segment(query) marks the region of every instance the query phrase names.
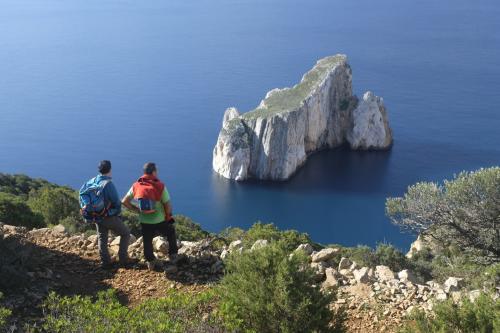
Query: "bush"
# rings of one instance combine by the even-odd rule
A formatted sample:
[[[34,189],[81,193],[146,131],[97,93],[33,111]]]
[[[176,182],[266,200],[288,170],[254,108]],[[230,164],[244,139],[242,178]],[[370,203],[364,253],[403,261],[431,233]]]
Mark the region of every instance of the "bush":
[[[142,234],[141,227],[138,214],[127,209],[122,209],[122,218],[124,223],[129,229],[131,234],[132,234],[137,237],[141,236]]]
[[[75,296],[71,297],[64,297],[51,293],[46,300],[43,307],[45,315],[43,329],[48,332],[92,332],[96,333],[119,332],[174,332],[222,332],[222,326],[216,316],[212,315],[212,306],[215,300],[213,293],[205,292],[198,294],[190,294],[177,291],[169,291],[166,297],[157,299],[150,299],[131,309],[120,304],[115,291],[110,290],[99,293],[95,301],[90,297]],[[205,321],[202,320],[203,314],[208,314],[209,318]]]
[[[174,215],[175,222],[176,220],[175,225],[177,237],[179,240],[190,241],[196,241],[208,237],[210,234],[202,229],[200,225],[196,223],[190,218],[183,215]]]
[[[231,255],[226,263],[227,272],[222,281],[219,290],[221,299],[220,312],[231,330],[241,330],[245,332],[333,332],[342,330],[342,321],[340,317],[334,317],[328,306],[333,299],[333,295],[326,295],[321,292],[319,286],[314,285],[314,273],[308,264],[308,259],[303,253],[298,253],[291,256],[286,241],[276,241],[260,249]],[[337,319],[334,324],[329,326],[333,319]]]
[[[217,235],[220,237],[225,239],[229,242],[231,242],[237,240],[243,239],[245,232],[243,229],[236,227],[228,227],[224,229]]]
[[[0,192],[9,193],[18,196],[22,196],[26,198],[31,190],[36,190],[42,187],[47,186],[56,186],[43,179],[36,179],[29,177],[25,175],[12,175],[0,173]]]
[[[307,243],[311,243],[311,240],[308,235],[304,233],[300,233],[295,230],[289,230],[281,231],[273,224],[264,224],[259,221],[254,224],[244,233],[243,238],[243,242],[245,247],[251,247],[256,240],[263,239],[270,241],[281,241],[284,246],[290,251],[296,249],[300,244]]]
[[[408,268],[408,261],[403,253],[392,245],[381,243],[374,250],[367,246],[358,245],[357,247],[353,247],[341,248],[340,255],[349,258],[357,263],[358,265],[368,267],[374,267],[378,265],[383,265],[387,266],[396,272]]]
[[[11,314],[11,312],[10,310],[0,306],[0,330],[2,330],[4,329],[8,318]],[[2,299],[3,295],[0,291],[0,300]]]
[[[0,221],[7,224],[18,226],[23,226],[28,228],[32,228],[41,227],[45,226],[43,216],[39,214],[32,211],[24,199],[11,194],[5,193],[0,192]]]
[[[403,197],[386,199],[386,213],[394,223],[404,229],[419,233],[423,232],[431,236],[442,244],[456,244],[460,249],[478,253],[477,259],[496,262],[500,261],[500,232],[498,216],[500,215],[500,166],[487,169],[481,169],[475,172],[463,172],[450,181],[445,181],[443,186],[435,183],[422,182],[409,187]]]
[[[434,306],[434,315],[428,315],[421,310],[413,312],[410,317],[410,321],[406,323],[402,331],[405,333],[452,333],[459,332],[476,333],[489,333],[500,332],[500,299],[494,300],[483,293],[474,303],[466,298],[462,299],[461,304],[454,304],[452,300],[445,301]]]
[[[78,216],[80,209],[77,192],[68,188],[62,187],[44,187],[39,190],[30,192],[28,203],[32,210],[41,214],[44,218],[46,225],[56,225],[60,223],[60,221],[69,216]]]
[[[60,224],[64,226],[66,231],[67,232],[71,234],[80,233],[87,233],[95,230],[95,224],[93,223],[87,223],[83,222],[82,218],[79,214],[78,216],[70,215],[60,220],[59,223]]]

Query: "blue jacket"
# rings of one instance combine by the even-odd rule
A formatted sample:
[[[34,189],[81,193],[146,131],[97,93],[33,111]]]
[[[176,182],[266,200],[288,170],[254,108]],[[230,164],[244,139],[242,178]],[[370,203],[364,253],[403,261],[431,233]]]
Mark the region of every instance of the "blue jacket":
[[[106,184],[103,190],[104,198],[106,206],[111,202],[111,207],[108,212],[108,216],[116,216],[121,214],[121,201],[118,195],[116,188],[111,181]],[[99,175],[94,178],[96,182],[100,182],[104,180],[111,180],[112,178],[108,176]]]

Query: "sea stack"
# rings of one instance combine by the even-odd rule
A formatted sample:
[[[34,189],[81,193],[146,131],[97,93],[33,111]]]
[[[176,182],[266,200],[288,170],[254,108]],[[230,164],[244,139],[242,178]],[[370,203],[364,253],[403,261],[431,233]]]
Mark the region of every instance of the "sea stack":
[[[290,88],[270,90],[256,109],[242,114],[235,108],[228,108],[224,113],[222,127],[213,154],[213,169],[225,178],[239,180],[251,178],[273,180],[286,180],[304,164],[308,155],[322,149],[335,148],[347,142],[352,149],[363,150],[390,149],[392,142],[392,132],[388,124],[387,113],[382,99],[371,92],[366,92],[360,101],[352,92],[352,72],[345,55],[341,54],[320,59],[310,71],[306,73],[298,84]]]

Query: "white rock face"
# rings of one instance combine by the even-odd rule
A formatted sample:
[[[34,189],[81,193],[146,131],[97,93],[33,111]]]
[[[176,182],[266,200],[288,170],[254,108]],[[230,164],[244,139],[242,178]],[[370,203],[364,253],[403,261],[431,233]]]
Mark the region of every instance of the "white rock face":
[[[225,178],[240,180],[251,178],[277,180],[287,180],[305,162],[308,155],[316,151],[339,146],[347,141],[353,149],[388,149],[392,142],[392,134],[388,124],[386,111],[382,99],[370,92],[366,93],[359,104],[352,92],[352,84],[351,69],[344,54],[322,58],[309,72],[304,75],[300,83],[290,88],[270,90],[256,109],[240,115],[235,108],[228,108],[224,114],[222,127],[213,154],[213,169]]]
[[[362,100],[354,110],[352,116],[353,125],[347,135],[347,139],[352,149],[373,149],[388,148],[392,143],[392,132],[388,123],[386,111],[383,103],[383,99],[374,95],[372,92],[368,91],[364,95]]]

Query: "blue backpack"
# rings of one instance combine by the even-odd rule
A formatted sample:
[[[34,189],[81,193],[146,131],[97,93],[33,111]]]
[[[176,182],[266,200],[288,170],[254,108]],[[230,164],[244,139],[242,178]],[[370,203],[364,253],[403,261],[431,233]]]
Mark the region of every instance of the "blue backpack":
[[[96,178],[92,178],[81,187],[79,192],[80,210],[82,216],[86,223],[96,223],[101,221],[107,214],[111,204],[109,204],[106,206],[104,198],[104,188],[111,180],[104,180],[100,182],[96,182]]]

